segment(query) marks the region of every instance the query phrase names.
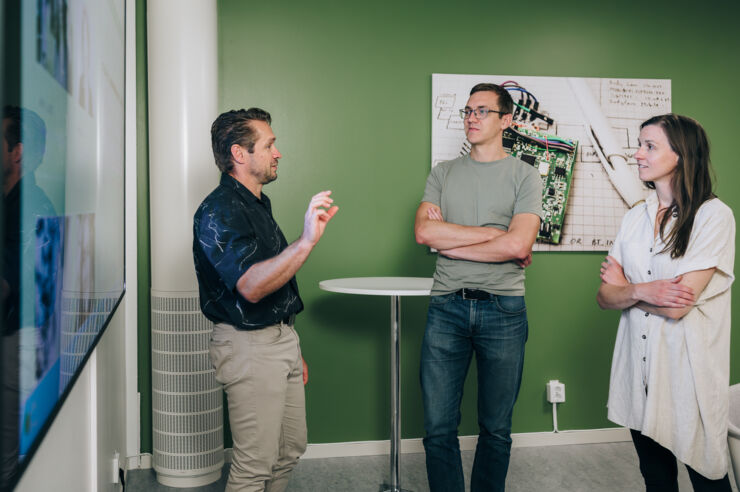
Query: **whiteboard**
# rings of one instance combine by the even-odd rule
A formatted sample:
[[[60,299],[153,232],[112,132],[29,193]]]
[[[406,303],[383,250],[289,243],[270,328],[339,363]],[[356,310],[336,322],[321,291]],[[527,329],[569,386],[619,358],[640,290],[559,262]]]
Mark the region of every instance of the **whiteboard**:
[[[582,100],[574,92],[566,77],[541,77],[533,76],[432,74],[432,167],[441,162],[456,158],[463,154],[466,138],[459,110],[465,106],[471,87],[482,82],[501,84],[511,79],[536,96],[539,102],[539,111],[554,119],[555,123],[542,130],[565,138],[579,140],[579,144],[560,245],[537,242],[533,249],[537,251],[604,251],[610,248],[616,236],[622,217],[629,207],[614,187],[590,139],[591,126],[581,109]],[[585,82],[622,148],[630,172],[637,176],[637,166],[633,156],[638,148],[639,125],[649,117],[671,112],[671,81],[666,79],[586,78]],[[510,92],[516,103],[519,92]]]

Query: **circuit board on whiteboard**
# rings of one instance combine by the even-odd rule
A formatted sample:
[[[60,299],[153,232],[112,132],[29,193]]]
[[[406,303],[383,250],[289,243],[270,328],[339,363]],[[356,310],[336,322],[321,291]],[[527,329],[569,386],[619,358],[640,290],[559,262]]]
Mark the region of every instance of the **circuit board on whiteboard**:
[[[578,141],[544,133],[534,129],[521,126],[505,129],[503,136],[503,144],[506,151],[537,169],[542,179],[543,185],[542,206],[543,216],[537,238],[540,241],[559,245],[564,222],[578,144]]]

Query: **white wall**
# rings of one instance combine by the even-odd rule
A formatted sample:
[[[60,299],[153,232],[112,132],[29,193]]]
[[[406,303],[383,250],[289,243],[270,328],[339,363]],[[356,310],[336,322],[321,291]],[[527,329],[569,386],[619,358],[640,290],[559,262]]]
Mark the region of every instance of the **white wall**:
[[[91,490],[91,478],[93,466],[90,445],[90,392],[93,375],[91,369],[92,364],[88,364],[78,380],[68,398],[22,477],[16,490],[34,492],[51,489],[60,485],[59,490],[80,491]]]
[[[124,352],[123,348],[125,319],[121,305],[112,319],[103,337],[87,363],[66,401],[18,484],[17,492],[36,492],[48,490],[76,492],[103,492],[120,490],[120,485],[114,485],[111,460],[117,450],[124,456],[125,432],[125,391]]]

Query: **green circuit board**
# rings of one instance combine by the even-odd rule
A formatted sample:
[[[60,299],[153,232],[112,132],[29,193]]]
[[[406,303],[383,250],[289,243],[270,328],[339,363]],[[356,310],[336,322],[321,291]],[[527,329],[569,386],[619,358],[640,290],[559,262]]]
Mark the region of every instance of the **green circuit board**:
[[[543,218],[537,237],[538,241],[555,244],[559,244],[561,237],[576,156],[578,142],[524,127],[509,128],[504,131],[503,140],[504,148],[513,155],[536,168],[541,176],[543,184],[542,206]]]

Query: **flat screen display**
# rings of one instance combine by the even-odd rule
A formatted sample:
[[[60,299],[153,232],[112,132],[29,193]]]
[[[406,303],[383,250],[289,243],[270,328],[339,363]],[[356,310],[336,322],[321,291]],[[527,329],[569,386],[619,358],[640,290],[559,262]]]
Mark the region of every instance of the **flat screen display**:
[[[2,303],[2,360],[0,462],[0,491],[13,487],[40,442],[121,299],[124,287],[124,98],[125,5],[123,0],[31,0],[16,3],[15,9],[6,8],[2,19],[4,51],[18,53],[3,59],[3,239],[0,299]]]

